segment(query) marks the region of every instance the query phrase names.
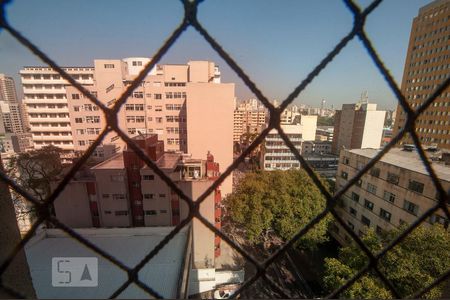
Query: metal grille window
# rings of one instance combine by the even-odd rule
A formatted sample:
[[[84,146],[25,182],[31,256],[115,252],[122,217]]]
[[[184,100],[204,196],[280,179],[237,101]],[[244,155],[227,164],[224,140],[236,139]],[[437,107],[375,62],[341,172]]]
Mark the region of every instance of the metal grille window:
[[[367,209],[372,211],[374,207],[374,203],[366,199],[364,201],[364,207]]]
[[[365,225],[369,227],[370,227],[371,222],[370,219],[363,215],[361,217],[361,222]]]
[[[408,185],[408,189],[409,189],[415,192],[419,193],[423,193],[424,188],[424,184],[420,182],[414,180],[410,180]]]
[[[390,221],[391,219],[391,213],[381,208],[380,207],[380,211],[379,216],[383,219],[387,221]]]
[[[356,193],[354,192],[352,192],[351,197],[352,200],[358,203],[359,201],[360,196]]]
[[[447,205],[449,198],[426,155],[416,132],[414,124],[450,85],[449,75],[438,85],[431,88],[426,95],[404,95],[379,56],[365,30],[365,21],[378,7],[382,1],[374,0],[363,10],[352,0],[343,0],[343,4],[352,14],[354,21],[352,28],[328,53],[278,106],[274,107],[248,75],[200,22],[197,17],[197,11],[201,6],[201,1],[192,1],[182,0],[185,13],[179,25],[130,84],[119,98],[109,101],[106,106],[84,87],[77,83],[65,70],[60,67],[45,53],[18,31],[7,21],[5,5],[11,1],[1,1],[0,27],[52,68],[61,77],[102,110],[108,125],[80,158],[70,169],[51,195],[43,202],[36,199],[0,170],[0,179],[36,206],[38,215],[36,222],[6,259],[0,263],[0,277],[11,264],[14,258],[31,238],[41,223],[48,221],[123,270],[129,278],[111,294],[111,299],[118,296],[133,282],[153,297],[162,298],[151,286],[151,282],[145,283],[139,280],[139,271],[161,251],[177,233],[193,219],[197,219],[210,230],[220,237],[255,267],[256,272],[247,279],[232,297],[237,297],[257,280],[262,279],[284,298],[290,298],[268,275],[269,267],[314,226],[329,214],[343,227],[345,240],[349,242],[354,241],[368,257],[368,263],[350,279],[330,294],[327,298],[335,298],[340,295],[359,279],[370,272],[374,271],[396,299],[402,297],[394,286],[378,268],[378,260],[382,258],[423,222],[441,209],[449,219],[450,215]],[[156,67],[158,62],[188,27],[196,30],[242,80],[250,90],[268,110],[270,115],[269,126],[263,130],[230,166],[223,166],[225,169],[211,187],[197,199],[191,199],[153,162],[144,153],[120,128],[117,121],[116,114],[150,71]],[[353,39],[359,39],[371,59],[399,102],[406,121],[389,143],[368,162],[357,166],[358,172],[346,181],[345,185],[339,187],[334,195],[330,194],[316,174],[280,126],[280,115],[341,52]],[[116,132],[127,145],[132,150],[189,206],[187,218],[181,222],[135,267],[131,268],[126,266],[51,215],[49,209],[71,179],[111,131]],[[199,209],[202,203],[247,156],[260,145],[271,129],[275,129],[326,199],[327,205],[321,213],[314,217],[289,240],[262,262],[256,259],[238,244],[202,216]],[[397,237],[376,254],[372,253],[336,212],[335,206],[353,185],[366,173],[397,143],[408,134],[412,139],[412,147],[416,149],[439,195],[435,205],[427,210],[412,223]],[[411,292],[410,298],[419,298],[450,277],[449,270],[420,290]],[[23,297],[19,291],[15,291],[0,281],[0,288],[14,297]],[[412,107],[407,100],[411,96],[415,99],[421,97],[420,105]],[[390,222],[391,214],[380,208],[380,217]],[[416,185],[412,189],[421,193],[424,189]],[[154,94],[154,99],[162,99],[162,94]],[[154,214],[156,211],[145,211],[145,215]],[[156,123],[161,123],[163,118],[155,118]],[[173,216],[179,215],[179,211],[172,210]],[[103,67],[114,68],[114,63]],[[439,49],[444,51],[450,46]],[[62,100],[64,95],[58,95]]]
[[[395,197],[396,198],[395,194],[392,193],[387,191],[384,191],[383,199],[392,203],[396,202],[395,201]]]
[[[374,176],[375,177],[379,177],[380,175],[380,169],[378,168],[372,168],[370,171],[370,175]]]
[[[388,182],[393,184],[398,185],[399,181],[399,175],[389,172],[387,174],[387,180]]]
[[[370,183],[368,183],[367,186],[367,190],[369,193],[376,194],[377,190],[377,187],[374,185]]]
[[[404,203],[403,208],[410,213],[416,216],[418,215],[419,207],[419,206],[407,200],[404,200]]]

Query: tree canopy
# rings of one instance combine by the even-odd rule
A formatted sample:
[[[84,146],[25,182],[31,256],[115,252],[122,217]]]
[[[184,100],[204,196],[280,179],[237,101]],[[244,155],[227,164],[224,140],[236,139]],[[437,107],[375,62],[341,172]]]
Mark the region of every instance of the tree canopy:
[[[232,222],[243,229],[248,240],[251,244],[270,243],[275,239],[288,240],[318,214],[324,209],[326,201],[304,170],[290,170],[286,171],[259,171],[246,174],[237,187],[235,192],[226,198],[225,205]],[[312,247],[327,239],[326,234],[328,219],[325,219],[311,229],[297,244],[301,247]]]
[[[47,146],[40,149],[25,152],[11,158],[5,168],[8,176],[39,200],[42,201],[50,195],[51,191],[51,182],[62,172],[61,149],[54,146]],[[19,194],[12,190],[12,197],[18,218],[30,217],[34,218],[34,206],[29,203]]]
[[[421,226],[416,229],[398,245],[389,251],[379,262],[378,266],[380,270],[390,281],[402,297],[407,297],[425,287],[450,267],[450,233],[442,226],[437,224],[431,227]],[[325,262],[325,271],[324,282],[325,286],[330,292],[342,285],[368,263],[367,257],[357,245],[353,244],[340,250],[338,259],[328,257]],[[339,296],[343,298],[394,298],[389,290],[371,270]],[[395,238],[404,228],[388,232],[382,237],[377,236],[372,229],[363,237],[363,241],[374,254],[380,251],[384,246]],[[427,298],[441,298],[442,285],[433,289],[424,296]]]

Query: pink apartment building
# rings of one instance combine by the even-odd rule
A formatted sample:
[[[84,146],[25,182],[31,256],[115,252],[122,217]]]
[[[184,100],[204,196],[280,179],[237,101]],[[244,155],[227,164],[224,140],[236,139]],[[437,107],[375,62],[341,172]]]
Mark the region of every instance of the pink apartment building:
[[[177,226],[188,214],[188,206],[131,150],[126,149],[122,152],[86,170],[78,173],[55,202],[55,210],[57,218],[67,225],[74,228],[105,227],[132,227]],[[157,134],[146,134],[132,138],[154,162],[178,185],[181,190],[195,201],[213,182],[219,175],[219,165],[214,159],[213,155],[208,152],[206,160],[192,158],[188,155],[177,152],[165,152],[163,142],[159,140]],[[205,263],[205,256],[213,263],[216,256],[220,255],[220,239],[196,219],[192,222],[194,253],[203,258],[193,264],[201,268]],[[217,228],[221,229],[221,191],[217,188],[200,206],[200,213]]]
[[[234,84],[221,84],[219,68],[213,62],[203,61],[191,61],[184,65],[157,65],[148,75],[122,107],[118,115],[119,127],[130,136],[135,136],[141,133],[156,133],[168,151],[180,151],[190,154],[194,157],[204,157],[209,150],[214,154],[217,162],[224,168],[232,163],[233,134]],[[85,86],[110,108],[148,61],[148,58],[128,58],[123,60],[94,60],[93,85]],[[106,122],[102,112],[74,88],[67,85],[67,99],[74,149],[80,151],[86,150],[105,126]],[[114,133],[109,133],[103,141],[103,145],[114,144],[118,153],[124,148],[124,142]],[[222,190],[225,195],[231,192],[231,177],[223,183]]]

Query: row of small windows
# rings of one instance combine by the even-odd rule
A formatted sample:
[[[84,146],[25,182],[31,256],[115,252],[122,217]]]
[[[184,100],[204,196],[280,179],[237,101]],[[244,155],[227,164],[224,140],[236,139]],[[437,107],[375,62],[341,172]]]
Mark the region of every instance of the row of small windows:
[[[58,74],[32,74],[34,75],[28,74],[23,74],[21,79],[29,79],[42,80],[40,79],[47,80],[58,80],[62,77]],[[93,78],[93,74],[70,74],[71,77],[76,80],[88,80]],[[70,69],[70,71],[83,71],[82,69],[78,70],[79,69]],[[65,70],[69,71],[69,68]]]
[[[50,145],[72,145],[72,142],[70,141],[39,141],[35,141],[33,142],[37,145],[45,145],[43,146]]]
[[[440,38],[434,39],[432,40],[424,43],[413,46],[413,50],[419,49],[427,47],[433,46],[440,43],[445,42],[450,39],[450,36],[445,37],[445,36]],[[448,49],[450,49],[450,48],[447,48],[443,47],[444,49],[440,51],[442,51]]]
[[[409,180],[408,187],[409,190],[422,194],[424,190],[424,184],[418,181],[414,180]],[[386,180],[387,181],[393,184],[398,185],[399,181],[399,175],[392,173],[388,172]],[[376,186],[370,183],[367,183],[367,190],[369,193],[376,194],[377,190]],[[372,168],[370,171],[370,175],[376,177],[380,178],[380,169],[378,168]],[[341,171],[341,177],[344,179],[348,179],[348,173],[344,171]]]
[[[33,132],[33,136],[70,136],[73,135],[69,132]]]
[[[23,87],[27,89],[62,89],[66,86],[62,84],[23,84]]]
[[[98,111],[99,109],[99,107],[97,105],[93,104],[86,104],[79,106],[80,105],[75,105],[74,104],[73,109],[75,112],[84,111]]]
[[[82,135],[86,134],[91,135],[96,135],[100,134],[100,128],[89,128],[85,129],[76,129],[77,136],[78,135]]]
[[[436,75],[433,75],[420,77],[416,78],[409,79],[405,82],[410,83],[417,83],[429,81],[439,80],[447,78],[447,74],[440,74]],[[442,93],[441,96],[441,97],[445,97],[446,93]],[[448,95],[446,96],[448,97],[449,97]],[[450,93],[447,93],[448,94],[450,94]]]
[[[87,117],[83,117],[75,118],[75,123],[100,123],[100,116],[85,116]]]
[[[71,123],[67,122],[49,123],[43,122],[35,123],[31,122],[30,121],[30,126],[35,127],[69,127]]]
[[[43,109],[48,109],[46,108],[52,109],[56,109],[67,108],[67,104],[27,104],[28,109],[29,108],[36,109],[36,108]]]
[[[66,99],[66,94],[35,94],[25,93],[24,96],[27,99]]]
[[[267,169],[274,168],[281,168],[285,169],[298,168],[300,167],[300,164],[298,163],[271,163],[273,164],[268,163],[266,165],[265,163],[265,168],[269,168]]]
[[[96,140],[79,140],[78,143],[79,146],[88,146],[92,145],[95,141]]]
[[[405,199],[403,203],[403,209],[408,212],[416,216],[418,215],[419,211],[419,206],[410,201],[409,201]],[[390,192],[386,191],[384,193],[383,199],[389,202],[390,203],[394,203],[396,199],[396,195]],[[364,201],[363,206],[367,209],[371,211],[373,211],[374,207],[374,203],[366,199],[364,199]],[[353,192],[352,191],[351,198],[354,202],[359,203],[360,197],[357,193]]]
[[[63,118],[68,118],[69,116],[69,114],[67,113],[31,113],[28,115],[32,118],[58,118],[56,117]]]

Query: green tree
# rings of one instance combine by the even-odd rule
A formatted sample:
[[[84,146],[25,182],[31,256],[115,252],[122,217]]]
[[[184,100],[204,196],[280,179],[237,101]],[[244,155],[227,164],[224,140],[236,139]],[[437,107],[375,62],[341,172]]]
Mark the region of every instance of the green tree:
[[[380,270],[394,286],[401,296],[405,297],[425,287],[450,267],[450,233],[440,225],[437,224],[431,227],[421,226],[417,228],[397,246],[392,249],[380,260],[378,265]],[[343,284],[365,266],[368,261],[366,256],[356,244],[341,248],[338,259],[332,258],[326,258],[324,282],[325,286],[330,292]],[[390,291],[374,273],[370,271],[339,296],[343,298],[392,298]],[[404,228],[391,231],[382,237],[377,236],[372,229],[363,237],[363,241],[373,253],[379,252],[384,246],[395,238]],[[442,285],[433,289],[424,296],[427,298],[440,298],[442,291]]]
[[[330,117],[322,116],[318,116],[317,122],[317,126],[333,126],[334,124],[334,116]]]
[[[324,209],[326,201],[304,170],[290,170],[286,171],[260,171],[247,173],[237,186],[236,191],[225,200],[227,211],[233,224],[244,231],[248,242],[253,245],[262,244],[269,247],[275,243],[288,240],[299,230]],[[310,230],[297,244],[301,247],[310,248],[327,239],[326,233],[328,217]]]

